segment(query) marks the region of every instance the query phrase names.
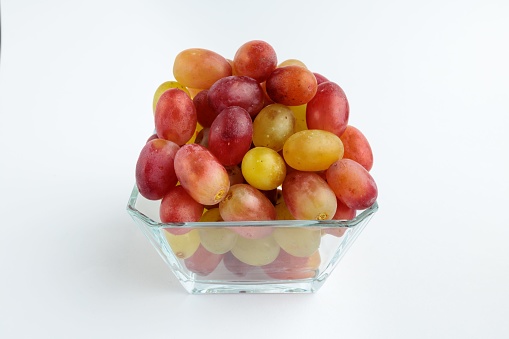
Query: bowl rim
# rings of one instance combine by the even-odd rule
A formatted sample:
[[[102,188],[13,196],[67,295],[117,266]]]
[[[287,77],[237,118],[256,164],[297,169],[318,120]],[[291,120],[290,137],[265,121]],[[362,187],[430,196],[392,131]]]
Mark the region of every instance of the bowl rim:
[[[148,227],[156,229],[167,228],[190,228],[209,227],[213,228],[226,227],[265,227],[269,226],[280,227],[310,227],[327,228],[344,227],[351,228],[357,226],[365,220],[369,218],[379,210],[378,200],[374,202],[371,206],[366,209],[361,211],[356,217],[350,220],[279,220],[257,221],[229,221],[207,222],[176,222],[166,223],[155,221],[136,208],[136,203],[139,196],[139,191],[136,183],[131,192],[126,208],[129,214],[133,217],[139,219],[145,223]]]

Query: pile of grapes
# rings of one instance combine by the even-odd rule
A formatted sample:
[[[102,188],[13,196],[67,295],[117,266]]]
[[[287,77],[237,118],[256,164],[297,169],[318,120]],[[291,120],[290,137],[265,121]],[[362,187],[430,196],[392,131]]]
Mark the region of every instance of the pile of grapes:
[[[148,200],[160,200],[160,218],[162,222],[197,222],[283,220],[352,220],[358,211],[370,207],[377,200],[377,186],[369,172],[373,164],[372,150],[366,138],[359,129],[349,125],[349,103],[342,88],[322,75],[312,72],[299,60],[291,59],[278,64],[275,49],[265,41],[255,40],[242,44],[231,61],[210,50],[195,48],[184,50],[176,56],[173,66],[174,81],[166,81],[157,88],[153,102],[155,130],[142,149],[136,165],[136,183],[140,194]],[[297,279],[311,277],[320,263],[319,245],[324,234],[340,237],[344,231],[340,228],[321,229],[300,227],[240,227],[167,228],[165,235],[175,255],[183,261],[189,270],[200,275],[209,275],[222,260],[227,269],[240,276],[254,267],[262,267],[270,277],[277,279]]]

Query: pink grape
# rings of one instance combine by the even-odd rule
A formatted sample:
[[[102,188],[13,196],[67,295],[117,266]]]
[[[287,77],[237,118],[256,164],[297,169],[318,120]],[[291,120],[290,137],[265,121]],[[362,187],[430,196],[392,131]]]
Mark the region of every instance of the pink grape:
[[[315,96],[307,103],[306,112],[306,121],[308,129],[321,129],[336,134],[339,138],[345,130],[348,123],[349,115],[349,104],[345,94],[341,87],[335,83],[330,81],[321,83],[318,87]]]
[[[360,164],[350,159],[341,159],[332,164],[326,172],[327,182],[337,197],[341,201],[350,208],[358,210],[362,210],[368,208],[376,201],[378,193],[377,186],[373,178],[367,170]]]
[[[175,87],[164,92],[159,99],[156,106],[154,120],[155,118],[155,126],[157,134],[160,138],[169,140],[174,142],[180,146],[184,144],[192,138],[196,130],[197,120],[196,109],[190,97],[183,91]]]
[[[163,198],[160,205],[160,218],[163,223],[171,223],[194,222],[199,221],[203,213],[204,208],[203,205],[195,201],[182,186],[176,186],[170,190]],[[188,232],[192,229],[188,228],[177,229],[173,228],[168,228],[167,231],[173,234],[183,234]]]
[[[177,184],[177,178],[174,167],[174,161],[176,154],[179,149],[178,145],[171,141],[160,139],[152,139],[145,144],[140,153],[137,161],[135,174],[137,187],[142,196],[150,200],[159,200],[173,187]]]
[[[224,167],[210,151],[204,147],[198,144],[186,144],[179,149],[175,156],[174,166],[176,175],[180,183],[193,199],[202,204],[211,206],[220,202],[226,195],[230,186],[228,173]]]
[[[246,110],[240,107],[234,106],[225,108],[215,119],[210,128],[208,143],[208,147],[211,153],[215,155],[219,162],[225,166],[231,166],[239,164],[250,147],[252,142],[253,128],[252,119]]]
[[[200,244],[198,248],[191,257],[184,260],[184,264],[190,271],[195,273],[201,276],[206,276],[213,272],[217,267],[223,258],[225,254],[215,254],[208,251]]]
[[[218,113],[221,113],[226,107],[237,106],[246,110],[252,118],[263,108],[264,102],[264,94],[260,85],[255,79],[245,76],[229,76],[219,80],[212,85],[208,93],[209,103],[212,108]]]
[[[363,166],[368,171],[370,171],[373,165],[373,153],[370,145],[367,139],[361,131],[354,126],[348,125],[346,129],[340,138],[343,143],[344,149],[344,153],[343,158],[351,159],[357,162]]]

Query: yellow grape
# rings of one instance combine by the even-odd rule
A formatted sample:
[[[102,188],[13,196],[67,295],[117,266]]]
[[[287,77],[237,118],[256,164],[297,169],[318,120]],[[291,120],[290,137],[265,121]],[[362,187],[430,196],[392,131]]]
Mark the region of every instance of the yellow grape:
[[[293,111],[295,118],[296,122],[295,123],[295,132],[297,132],[308,129],[306,119],[306,112],[307,104],[302,104],[304,105],[294,106],[289,106],[289,108]]]
[[[186,87],[179,83],[175,81],[166,81],[161,84],[156,90],[154,94],[153,101],[153,111],[155,115],[155,111],[156,105],[161,95],[167,90],[173,88],[177,88],[183,90],[188,95],[191,97],[190,93]]]
[[[256,239],[250,239],[242,237],[238,237],[237,242],[231,250],[231,253],[240,261],[253,266],[261,266],[269,264],[276,259],[280,251],[280,247],[271,235],[265,237]]]
[[[217,254],[223,254],[231,250],[235,244],[238,238],[238,234],[229,229],[220,227],[216,228],[207,227],[203,227],[199,229],[199,232],[202,246],[207,250],[212,253]]]
[[[310,257],[319,247],[321,239],[321,233],[320,229],[312,228],[293,227],[289,228],[281,227],[276,227],[273,232],[273,237],[282,249],[293,256],[302,257]]]
[[[286,165],[282,157],[277,152],[270,148],[264,147],[256,147],[249,150],[244,156],[241,166],[242,173],[245,180],[252,186],[258,189],[265,191],[275,189],[283,183],[286,175]]]
[[[280,104],[270,104],[262,109],[255,118],[253,122],[253,134],[252,141],[255,146],[262,146],[270,148],[278,152],[282,149],[285,142],[295,131],[295,126],[296,120],[293,111],[287,106]]]
[[[183,259],[189,258],[195,253],[198,248],[200,244],[200,237],[199,233],[197,229],[194,229],[189,232],[180,235],[176,235],[168,232],[169,231],[164,231],[165,238],[166,238],[172,250],[178,258]]]
[[[204,212],[199,221],[202,222],[214,222],[223,221],[219,212],[219,208],[215,207],[217,208],[212,208]]]
[[[291,65],[301,66],[302,67],[307,68],[307,66],[301,61],[297,59],[288,59],[280,63],[277,67],[283,67]]]
[[[343,157],[344,148],[340,138],[333,133],[322,130],[305,130],[296,133],[289,137],[284,145],[283,152],[284,159],[289,166],[300,171],[320,171],[327,170],[331,164]]]
[[[282,199],[278,200],[275,206],[277,218],[277,220],[295,220],[295,219],[289,210],[284,200],[285,199]]]

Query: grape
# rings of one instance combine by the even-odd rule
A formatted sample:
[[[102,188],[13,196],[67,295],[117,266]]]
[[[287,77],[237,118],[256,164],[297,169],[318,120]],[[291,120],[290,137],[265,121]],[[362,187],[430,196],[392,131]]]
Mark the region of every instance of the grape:
[[[336,220],[350,220],[356,217],[356,210],[345,205],[341,200],[337,199],[337,209],[335,214],[333,218],[331,219]]]
[[[187,88],[181,84],[175,81],[166,81],[159,85],[154,94],[153,101],[153,111],[155,115],[155,113],[156,105],[161,95],[167,90],[173,88],[177,88],[182,90],[189,96],[191,96]]]
[[[266,87],[269,97],[275,102],[290,106],[296,106],[308,103],[314,96],[317,90],[317,81],[313,73],[306,68],[295,65],[291,65],[289,66],[281,67],[274,70],[266,81]]]
[[[234,166],[229,166],[225,167],[229,176],[230,184],[231,185],[245,183],[244,177],[243,177],[241,169],[238,165],[232,165]]]
[[[221,201],[226,195],[229,189],[229,178],[225,168],[218,161],[206,148],[198,144],[186,144],[179,149],[175,156],[175,172],[180,183],[193,199],[204,205],[214,205]]]
[[[268,220],[276,220],[276,214],[275,208],[269,199],[262,193],[255,188],[247,184],[237,184],[231,186],[229,191],[224,200],[219,203],[219,209],[221,216],[225,221]],[[239,234],[243,237],[252,238],[258,238],[268,236],[272,231],[272,227],[240,226],[230,228]]]
[[[315,72],[316,73],[312,73],[314,74],[316,79],[317,79],[317,83],[318,85],[324,82],[328,82],[329,80],[324,76],[320,74]]]
[[[208,94],[209,90],[202,90],[193,97],[193,102],[196,108],[197,120],[200,125],[204,127],[210,127],[215,118],[217,117],[218,113],[210,106],[208,98]]]
[[[254,266],[249,265],[237,259],[231,252],[228,252],[224,254],[223,262],[227,270],[239,277],[243,277],[247,275],[250,271],[254,269]]]
[[[287,175],[282,186],[283,197],[288,209],[295,219],[304,220],[330,220],[335,215],[337,207],[337,200],[333,191],[328,185],[326,181],[321,178],[318,174],[311,172],[305,172],[295,171]]]
[[[284,200],[285,199],[279,199],[276,204],[275,206],[277,218],[277,220],[295,220],[295,219],[289,210]]]
[[[173,75],[178,82],[187,87],[193,89],[208,89],[218,80],[232,74],[232,70],[231,66],[225,58],[218,54],[209,50],[198,48],[191,48],[181,52],[176,56],[173,67]]]
[[[264,102],[263,107],[264,107],[270,104],[273,104],[274,102],[268,95],[266,89],[266,83],[265,81],[261,83],[260,84],[260,88],[261,86],[264,96]]]
[[[370,144],[367,139],[362,133],[359,129],[355,128],[354,126],[348,125],[345,131],[340,137],[343,143],[344,147],[344,153],[343,158],[351,159],[357,162],[363,166],[368,171],[370,171],[373,165],[373,155]]]
[[[208,146],[210,152],[216,156],[219,162],[225,166],[230,166],[239,164],[244,156],[251,146],[252,141],[253,129],[251,117],[246,110],[240,107],[234,106],[225,109],[219,114],[210,127]]]
[[[298,170],[305,171],[320,171],[325,170],[333,163],[343,157],[343,145],[339,137],[332,133],[321,130],[306,130],[295,133],[288,138],[283,148],[283,155],[285,160],[288,165]]]
[[[250,239],[242,237],[239,237],[231,252],[238,260],[249,265],[256,266],[261,266],[269,264],[276,259],[280,251],[280,247],[271,235],[257,239]]]
[[[267,275],[275,279],[284,280],[291,280],[312,278],[316,276],[319,267],[321,262],[321,259],[319,251],[314,252],[310,257],[298,257],[290,255],[283,250],[281,250],[277,258],[272,263],[262,266],[262,268]]]
[[[262,146],[270,148],[278,152],[283,149],[283,146],[288,137],[295,132],[295,118],[293,112],[289,107],[279,104],[270,104],[262,109],[255,118],[253,122],[253,135],[252,139],[255,146]]]
[[[160,218],[163,223],[170,223],[195,222],[199,221],[203,213],[204,208],[203,205],[195,201],[182,186],[174,186],[163,198],[160,205]],[[182,234],[190,231],[190,228],[184,228],[178,229],[172,228],[166,230],[169,232],[175,234]]]
[[[256,147],[251,149],[247,152],[242,160],[241,168],[244,179],[252,186],[261,190],[272,190],[281,185],[286,175],[286,165],[284,160],[277,152],[270,148],[264,147]]]
[[[202,276],[206,276],[213,272],[217,267],[223,258],[224,254],[215,254],[208,251],[201,245],[200,245],[193,255],[183,261],[185,265],[190,271]]]
[[[257,189],[247,184],[237,184],[231,186],[229,191],[225,198],[220,202],[219,207],[220,213],[224,221],[266,220],[275,220],[276,217],[275,208],[267,197]]]
[[[235,244],[237,240],[238,234],[231,230],[227,228],[218,227],[216,228],[207,227],[203,227],[199,229],[199,232],[202,246],[210,252],[217,254],[223,254],[231,250]]]
[[[209,135],[210,129],[209,127],[205,127],[198,132],[194,142],[201,145],[206,148],[208,148]]]
[[[301,60],[295,59],[287,59],[279,64],[278,67],[279,68],[292,65],[299,66],[304,68],[308,68],[307,67]]]
[[[263,108],[264,100],[264,94],[260,85],[255,79],[245,76],[230,76],[220,79],[211,86],[208,95],[210,105],[217,113],[221,113],[226,107],[237,106],[241,107],[247,111],[252,118]]]
[[[197,124],[196,110],[192,100],[185,92],[179,89],[174,88],[166,91],[162,94],[156,106],[155,115],[155,126],[157,134],[160,138],[169,140],[174,142],[180,146],[189,141],[195,132]]]
[[[332,164],[326,172],[327,182],[338,198],[340,200],[350,208],[360,210],[370,207],[377,200],[378,190],[375,181],[368,171],[360,164],[350,159],[341,159]]]
[[[304,105],[294,106],[289,106],[289,108],[293,111],[295,118],[296,121],[295,126],[295,132],[297,132],[308,129],[306,121],[306,112],[307,104],[302,104]]]
[[[167,228],[164,232],[164,235],[169,245],[176,256],[180,259],[185,259],[191,257],[196,251],[200,245],[200,238],[198,230],[194,229],[184,234],[178,235],[173,234],[167,231],[171,230]]]
[[[145,144],[140,153],[137,161],[135,174],[137,186],[140,194],[144,197],[150,200],[159,200],[173,187],[177,184],[177,178],[174,167],[174,161],[176,154],[180,147],[173,142],[162,139],[152,139]]]
[[[308,102],[306,110],[306,120],[308,129],[321,129],[336,134],[339,138],[345,130],[348,123],[349,115],[349,104],[345,94],[341,87],[335,83],[329,81],[320,84],[314,97]]]
[[[321,230],[317,228],[289,227],[276,227],[272,234],[279,246],[287,253],[299,257],[309,257],[319,248],[321,240]]]
[[[242,45],[237,51],[233,60],[233,68],[236,75],[247,76],[253,78],[259,83],[265,81],[270,74],[277,66],[277,55],[273,48],[267,42],[259,40],[253,40]]]
[[[220,215],[219,210],[220,209],[216,207],[207,210],[204,212],[199,221],[202,222],[214,222],[223,221],[223,220]]]

